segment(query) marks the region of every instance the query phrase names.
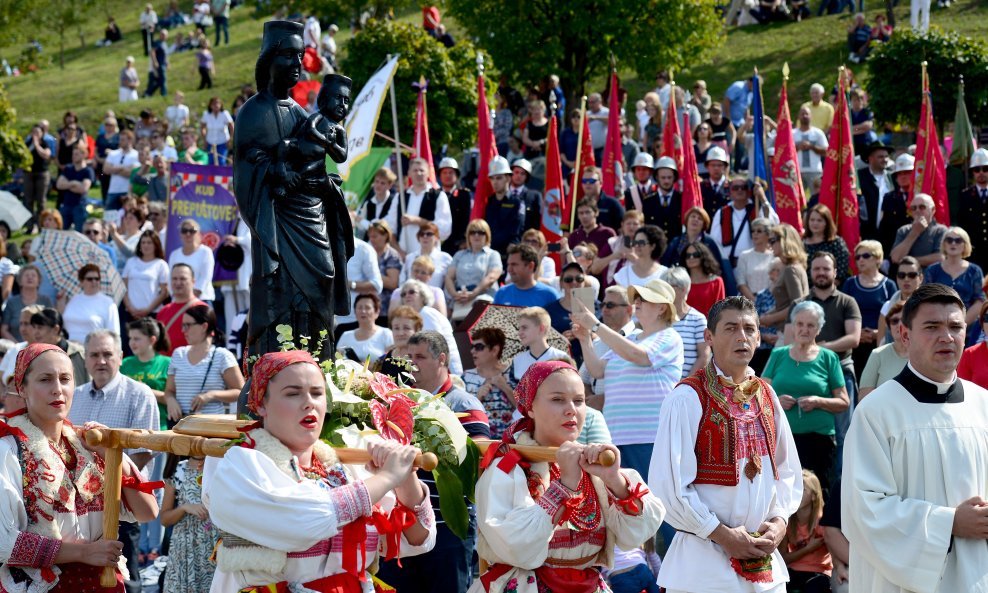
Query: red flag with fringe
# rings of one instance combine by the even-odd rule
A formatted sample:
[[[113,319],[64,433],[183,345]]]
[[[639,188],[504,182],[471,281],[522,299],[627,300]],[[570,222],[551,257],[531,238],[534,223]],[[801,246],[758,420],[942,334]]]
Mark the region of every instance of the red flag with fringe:
[[[559,240],[563,235],[562,226],[564,221],[568,224],[570,215],[564,193],[563,180],[557,128],[557,119],[554,114],[550,119],[547,144],[544,194],[541,210],[541,230],[548,242],[552,243]],[[559,254],[555,251],[551,255],[559,268]]]
[[[488,197],[494,193],[488,174],[490,161],[497,155],[497,149],[492,127],[487,101],[483,75],[478,75],[478,147],[479,151],[477,180],[475,185],[474,202],[471,214],[471,220],[484,218]]]
[[[950,226],[949,201],[946,186],[946,178],[945,163],[933,114],[932,102],[927,71],[924,62],[922,77],[922,103],[916,143],[916,158],[914,170],[913,191],[930,195],[933,199],[935,210],[935,218],[942,224]]]
[[[684,225],[686,221],[686,213],[692,208],[696,207],[703,208],[703,204],[698,167],[691,134],[684,134],[683,139],[683,166],[680,177],[682,196],[682,208],[681,217]],[[689,129],[689,113],[683,113],[683,129]]]
[[[683,152],[683,141],[680,129],[680,125],[675,102],[675,87],[669,92],[668,108],[666,112],[665,124],[662,136],[662,147],[661,156],[667,156],[672,158],[676,162],[677,172],[682,172],[684,167]]]
[[[845,71],[842,67],[838,79],[837,105],[829,135],[829,145],[823,165],[822,181],[819,201],[833,212],[837,225],[838,235],[844,239],[851,254],[860,240],[860,227],[853,146],[846,91]],[[850,262],[853,270],[855,262]]]
[[[609,110],[607,136],[602,158],[602,190],[605,195],[615,196],[618,185],[619,169],[617,165],[622,158],[622,136],[620,128],[620,106],[618,98],[618,79],[615,71],[611,75],[608,105]]]
[[[775,143],[775,151],[772,161],[772,179],[776,202],[775,207],[781,222],[793,225],[801,235],[803,230],[801,213],[806,202],[795,142],[787,94],[787,84],[783,82],[777,121],[777,131]]]

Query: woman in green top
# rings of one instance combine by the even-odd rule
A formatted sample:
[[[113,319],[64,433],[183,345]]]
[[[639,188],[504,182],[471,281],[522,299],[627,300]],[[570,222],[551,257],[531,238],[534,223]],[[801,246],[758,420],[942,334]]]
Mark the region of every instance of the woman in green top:
[[[820,478],[825,490],[829,488],[836,450],[834,416],[849,407],[849,400],[838,356],[833,352],[817,345],[816,339],[826,318],[821,305],[811,301],[804,301],[795,305],[792,312],[793,344],[773,350],[762,377],[772,385],[787,416],[803,468],[812,470]]]
[[[124,358],[119,371],[124,375],[149,386],[159,405],[160,429],[167,430],[167,409],[164,403],[164,391],[170,362],[170,358],[161,354],[168,351],[170,346],[167,334],[162,324],[150,316],[127,323],[129,345],[134,355]],[[162,528],[158,517],[152,522],[140,525],[140,558],[146,558],[152,554],[156,556],[162,540]],[[153,458],[150,468],[152,480],[161,480],[164,472],[166,456],[159,454]]]

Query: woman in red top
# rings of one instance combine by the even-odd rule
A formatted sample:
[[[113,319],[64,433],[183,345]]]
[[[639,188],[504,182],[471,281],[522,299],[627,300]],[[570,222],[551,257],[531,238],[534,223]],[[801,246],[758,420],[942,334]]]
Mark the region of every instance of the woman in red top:
[[[721,271],[720,265],[709,248],[700,241],[696,241],[687,245],[679,259],[679,264],[689,272],[692,285],[687,299],[687,303],[705,316],[714,304],[725,297],[725,287],[723,279],[720,275]]]
[[[796,513],[790,518],[786,535],[779,547],[780,552],[789,570],[790,579],[787,585],[787,591],[799,590],[805,593],[822,593],[830,590],[830,577],[832,570],[832,558],[824,540],[824,529],[819,523],[823,515],[824,496],[819,479],[812,471],[804,469],[802,473],[804,486],[802,500]]]
[[[980,342],[975,345],[965,349],[957,368],[958,377],[972,382],[982,387],[988,387],[988,343]],[[980,310],[978,320],[982,325],[982,329],[988,336],[988,301],[983,301]]]

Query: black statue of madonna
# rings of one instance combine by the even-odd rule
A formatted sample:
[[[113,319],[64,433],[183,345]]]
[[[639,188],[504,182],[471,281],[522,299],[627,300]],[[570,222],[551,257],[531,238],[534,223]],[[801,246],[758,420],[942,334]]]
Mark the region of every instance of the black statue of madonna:
[[[262,48],[254,70],[258,92],[239,109],[235,129],[234,187],[241,214],[252,233],[253,274],[251,282],[247,350],[249,357],[279,350],[276,327],[281,324],[291,325],[296,342],[300,336],[310,336],[309,351],[317,350],[322,361],[334,356],[333,329],[334,314],[344,315],[350,312],[350,299],[345,266],[354,249],[352,226],[337,176],[325,173],[325,155],[340,163],[346,159],[346,137],[340,124],[349,110],[350,80],[343,76],[328,75],[320,95],[320,112],[311,117],[290,98],[290,92],[301,76],[303,50],[302,25],[287,21],[268,21],[264,26]]]

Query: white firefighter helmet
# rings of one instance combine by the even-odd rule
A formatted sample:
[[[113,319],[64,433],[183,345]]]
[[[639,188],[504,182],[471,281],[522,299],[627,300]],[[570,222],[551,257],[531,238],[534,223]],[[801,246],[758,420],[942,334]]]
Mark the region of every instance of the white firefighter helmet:
[[[511,168],[506,158],[501,156],[497,156],[490,161],[489,166],[489,177],[497,175],[511,175]]]

